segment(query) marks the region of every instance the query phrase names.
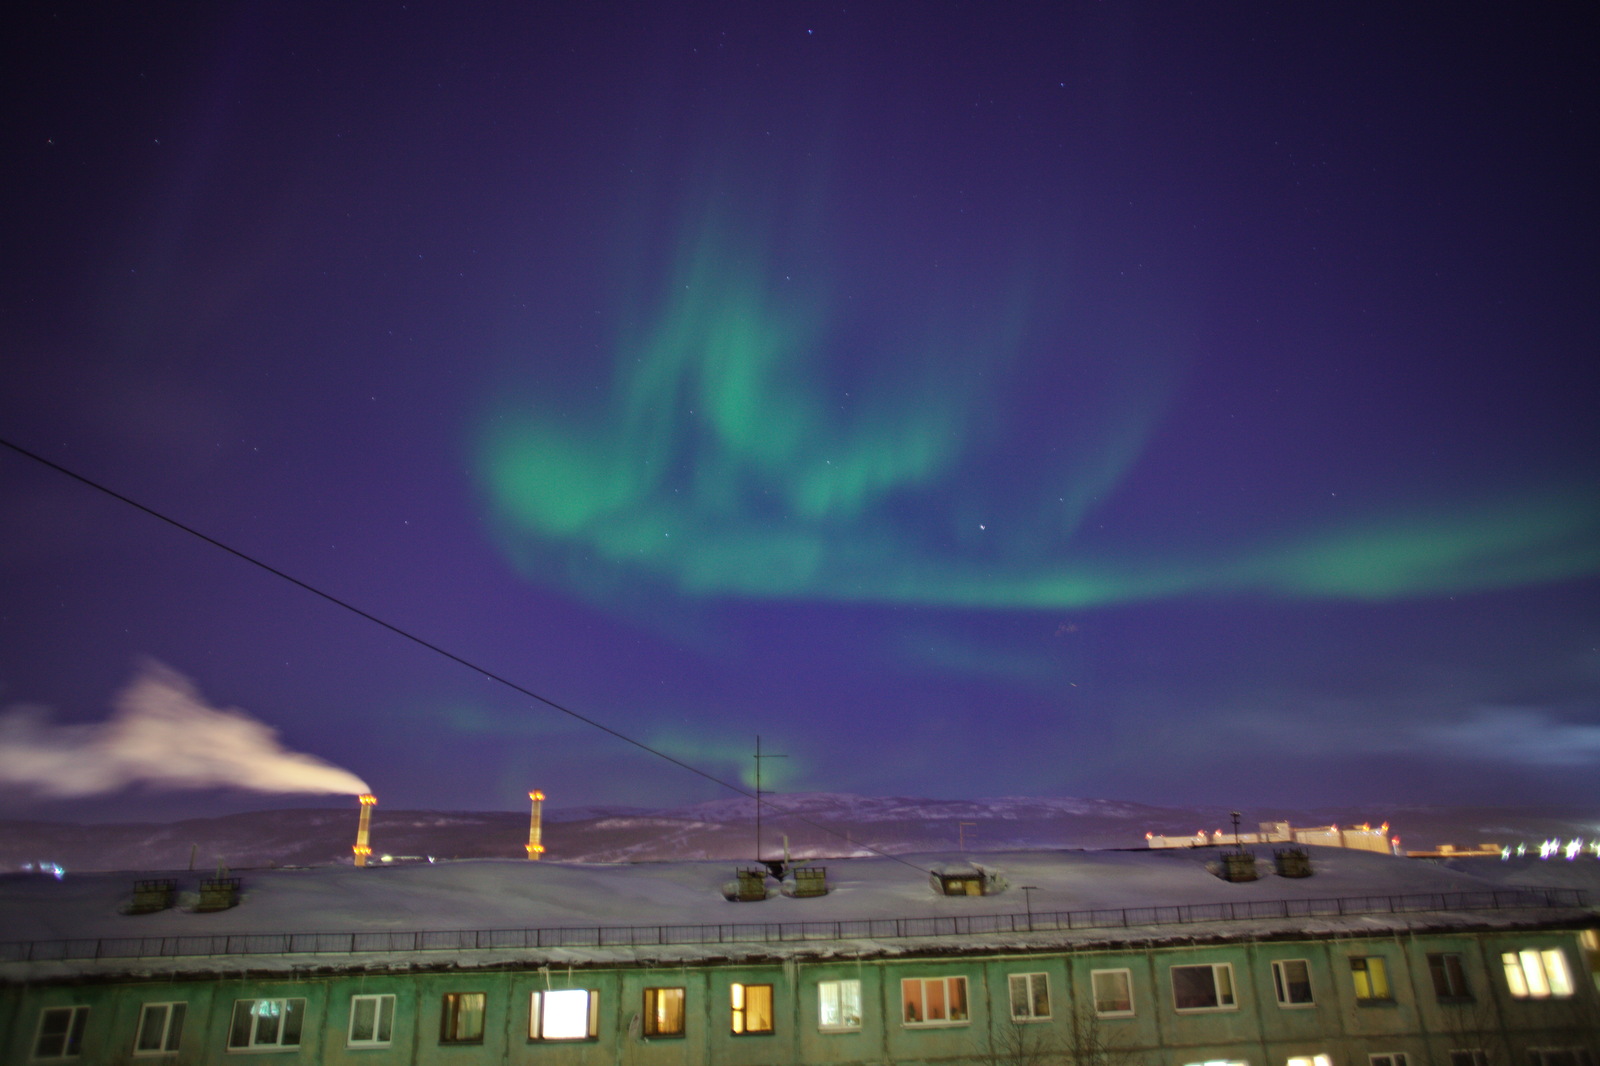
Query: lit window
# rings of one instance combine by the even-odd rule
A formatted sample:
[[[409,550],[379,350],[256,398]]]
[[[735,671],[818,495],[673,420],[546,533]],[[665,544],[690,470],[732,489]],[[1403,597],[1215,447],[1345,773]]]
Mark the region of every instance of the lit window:
[[[145,1003],[142,1007],[135,1040],[134,1051],[135,1055],[150,1055],[174,1052],[178,1050],[187,1005],[183,1002]]]
[[[1529,1048],[1529,1066],[1593,1066],[1593,1060],[1587,1048],[1579,1046],[1560,1048]]]
[[[1279,960],[1272,963],[1274,987],[1278,1004],[1284,1007],[1295,1007],[1311,1005],[1314,1003],[1307,960]]]
[[[229,1049],[243,1049],[299,1046],[306,1004],[305,998],[282,998],[278,999],[251,999],[235,1001],[228,1044]]]
[[[580,1040],[596,1038],[598,1034],[598,993],[587,989],[564,989],[532,992],[530,1002],[530,1019],[529,1038],[536,1040]]]
[[[735,1034],[773,1033],[773,986],[769,984],[751,985],[736,983],[730,987],[731,1031]]]
[[[486,993],[448,993],[442,997],[440,1043],[481,1043],[484,1035],[486,1004]]]
[[[860,1029],[862,1022],[861,995],[861,982],[856,979],[818,982],[819,1007],[819,1028],[826,1031],[851,1031]]]
[[[81,1052],[83,1035],[89,1011],[87,1005],[44,1009],[41,1014],[34,1044],[34,1057],[40,1059],[55,1059],[77,1057]]]
[[[1186,1064],[1186,1066],[1248,1066],[1248,1062],[1244,1060],[1204,1060],[1206,1061]]]
[[[1316,1054],[1314,1055],[1289,1057],[1286,1061],[1286,1066],[1331,1066],[1331,1057],[1326,1054]]]
[[[1461,955],[1456,953],[1429,953],[1427,959],[1433,987],[1437,999],[1444,1001],[1472,999],[1469,985],[1468,985]]]
[[[1051,1017],[1047,975],[1043,973],[1010,974],[1008,981],[1011,1018],[1017,1021],[1045,1020]]]
[[[967,1024],[968,1020],[967,981],[963,975],[939,978],[911,978],[902,980],[903,1021],[907,1026]]]
[[[1369,1066],[1408,1066],[1406,1053],[1392,1052],[1391,1053],[1369,1054]]]
[[[1379,1003],[1392,1001],[1392,995],[1388,981],[1385,960],[1381,957],[1369,956],[1367,957],[1350,957],[1350,963],[1355,994],[1358,1003]]]
[[[1565,998],[1573,995],[1574,986],[1564,953],[1558,949],[1535,950],[1528,949],[1518,952],[1502,953],[1502,961],[1509,990],[1515,998]]]
[[[1482,1049],[1454,1049],[1449,1052],[1449,1066],[1488,1066],[1488,1060],[1486,1052]]]
[[[646,1037],[683,1036],[685,1032],[685,989],[681,987],[645,988],[644,994],[643,1030]]]
[[[1236,1009],[1231,964],[1171,966],[1171,979],[1175,1009],[1182,1011]]]
[[[1091,971],[1091,982],[1096,1014],[1103,1017],[1133,1015],[1134,1009],[1131,993],[1131,971],[1124,969]]]
[[[387,1046],[391,1043],[395,996],[391,994],[366,994],[352,996],[347,1044],[351,1047],[376,1047]]]

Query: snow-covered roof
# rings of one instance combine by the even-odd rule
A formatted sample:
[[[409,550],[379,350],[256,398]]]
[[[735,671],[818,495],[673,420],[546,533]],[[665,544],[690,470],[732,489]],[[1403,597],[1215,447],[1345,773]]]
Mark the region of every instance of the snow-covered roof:
[[[1600,861],[1468,860],[1438,864],[1346,849],[1311,847],[1313,877],[1278,877],[1264,848],[1259,881],[1232,884],[1214,875],[1220,849],[984,853],[981,865],[1008,888],[982,897],[946,897],[932,891],[927,872],[970,862],[958,853],[826,860],[830,893],[821,897],[728,902],[721,891],[737,864],[728,862],[601,864],[481,860],[430,864],[237,871],[243,890],[239,906],[212,914],[191,911],[201,872],[0,876],[0,981],[98,973],[438,965],[446,948],[452,965],[635,963],[643,961],[1082,946],[1139,939],[1315,933],[1344,934],[1428,925],[1548,922],[1581,919],[1600,898]],[[151,914],[125,915],[136,878],[175,877],[180,894],[177,906]],[[1496,911],[1482,893],[1541,887],[1565,889],[1545,906],[1527,898]],[[1396,915],[1372,899],[1418,894],[1440,896]],[[468,937],[446,933],[479,930],[546,930],[534,937]],[[1255,904],[1251,913],[1229,916],[1214,904]],[[1313,901],[1364,899],[1371,904],[1329,907]],[[290,943],[281,934],[324,934]],[[1030,910],[1037,917],[1032,932],[1020,917]]]

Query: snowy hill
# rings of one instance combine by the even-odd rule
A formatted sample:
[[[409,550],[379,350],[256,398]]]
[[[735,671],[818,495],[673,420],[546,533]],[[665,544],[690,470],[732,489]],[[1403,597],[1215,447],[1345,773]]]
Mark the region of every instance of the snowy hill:
[[[1185,835],[1229,826],[1230,812],[1221,808],[1172,808],[1109,800],[1009,797],[966,801],[807,793],[772,797],[763,812],[763,855],[778,857],[786,844],[796,858],[949,850],[980,852],[1042,848],[1134,848],[1143,846],[1145,832]],[[0,821],[0,867],[17,869],[25,864],[57,863],[71,870],[164,869],[289,866],[349,863],[358,814],[353,802],[346,809],[306,808],[249,812],[180,821],[90,825],[36,820]],[[544,839],[550,858],[599,862],[753,858],[755,848],[754,801],[739,797],[670,810],[547,807]],[[1253,809],[1242,812],[1247,830],[1262,820],[1287,820],[1297,826],[1388,822],[1409,848],[1491,841],[1501,843],[1595,836],[1600,811],[1559,808],[1367,808]],[[373,814],[372,843],[378,857],[520,858],[527,838],[528,816],[523,812],[394,811],[380,806]]]

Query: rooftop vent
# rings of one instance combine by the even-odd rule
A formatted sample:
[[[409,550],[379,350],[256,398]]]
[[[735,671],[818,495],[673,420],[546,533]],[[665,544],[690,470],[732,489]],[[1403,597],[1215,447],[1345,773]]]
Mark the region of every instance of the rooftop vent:
[[[722,890],[725,898],[731,901],[760,901],[769,898],[766,883],[768,871],[765,867],[750,867],[736,870],[736,880],[725,883]]]
[[[1276,872],[1280,877],[1293,878],[1303,878],[1313,875],[1308,853],[1302,848],[1274,849],[1274,861]]]
[[[218,877],[203,879],[200,884],[199,899],[194,909],[197,912],[213,912],[229,909],[239,904],[241,880],[237,877]]]
[[[123,909],[122,913],[132,915],[153,913],[172,908],[176,898],[176,881],[172,879],[135,880],[132,899]]]
[[[828,894],[829,888],[826,878],[826,867],[801,866],[792,868],[790,877],[783,881],[782,890],[785,895],[797,898],[809,898],[822,896]]]
[[[983,896],[997,893],[1004,884],[998,876],[974,863],[961,862],[935,866],[930,871],[930,883],[936,893],[946,896]]]

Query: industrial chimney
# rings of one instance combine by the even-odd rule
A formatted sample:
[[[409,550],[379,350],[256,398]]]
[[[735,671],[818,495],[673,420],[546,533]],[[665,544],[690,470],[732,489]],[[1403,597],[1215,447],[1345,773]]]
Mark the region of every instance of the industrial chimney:
[[[543,792],[535,790],[528,794],[532,804],[529,838],[526,847],[528,861],[538,861],[544,851],[542,843],[542,805],[545,798]]]
[[[360,814],[357,839],[353,847],[354,863],[357,867],[365,867],[372,850],[369,845],[371,808],[377,803],[375,795],[364,794],[359,797],[360,807]]]

